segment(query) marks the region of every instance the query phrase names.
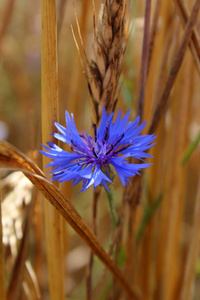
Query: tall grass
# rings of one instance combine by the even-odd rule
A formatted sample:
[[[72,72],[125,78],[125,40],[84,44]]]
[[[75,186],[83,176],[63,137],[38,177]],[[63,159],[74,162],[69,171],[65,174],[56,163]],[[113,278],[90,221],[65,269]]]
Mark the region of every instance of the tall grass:
[[[42,140],[44,144],[47,140],[53,131],[53,121],[58,122],[58,71],[57,48],[57,34],[56,11],[56,2],[43,0],[41,8],[41,24],[42,32],[41,37],[42,41],[41,46],[41,70],[42,108]],[[54,207],[47,201],[44,202],[45,224],[45,234],[47,254],[48,268],[50,293],[51,299],[64,299],[64,275],[62,245],[63,236],[62,217]],[[43,166],[45,167],[50,160],[44,157],[43,160]]]
[[[200,164],[199,141],[200,124],[199,85],[200,59],[199,18],[200,0],[181,0],[167,1],[154,0],[138,1],[75,1],[73,5],[68,1],[41,0],[41,8],[39,1],[26,3],[10,1],[0,3],[1,18],[0,31],[1,73],[0,108],[0,135],[11,144],[0,141],[0,165],[2,169],[1,197],[2,201],[0,235],[0,299],[116,299],[167,300],[178,299],[183,300],[200,299],[199,277],[200,197],[200,185],[199,168]],[[91,130],[93,122],[99,122],[104,105],[108,111],[122,109],[123,114],[130,108],[132,119],[139,114],[142,120],[148,120],[144,132],[157,134],[156,144],[150,152],[154,156],[150,160],[152,166],[131,180],[132,185],[122,188],[120,181],[116,178],[113,187],[114,208],[119,222],[114,226],[109,212],[106,194],[98,188],[94,194],[92,188],[78,195],[79,187],[72,187],[68,182],[59,187],[48,182],[49,174],[44,174],[37,166],[41,166],[40,144],[53,140],[51,133],[56,131],[52,121],[58,121],[64,125],[64,109],[73,112],[80,131]],[[33,192],[31,188],[23,184],[23,179],[12,170],[21,170],[41,193]],[[43,157],[43,168],[50,161]],[[66,231],[66,221],[72,229]],[[5,125],[10,132],[6,137]],[[40,55],[40,34],[42,51]],[[18,147],[23,153],[10,145]]]

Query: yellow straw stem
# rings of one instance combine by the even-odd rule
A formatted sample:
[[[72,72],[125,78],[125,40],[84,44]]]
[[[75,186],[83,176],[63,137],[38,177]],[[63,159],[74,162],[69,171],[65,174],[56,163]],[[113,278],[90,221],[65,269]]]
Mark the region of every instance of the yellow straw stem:
[[[42,140],[44,144],[48,141],[53,141],[51,134],[55,129],[52,121],[58,121],[58,80],[57,47],[57,38],[56,15],[56,9],[55,0],[42,0],[42,10],[41,14],[42,18],[42,59],[41,57],[42,65]],[[49,277],[50,299],[64,299],[63,286],[63,275],[62,246],[61,239],[62,235],[61,220],[60,221],[61,216],[49,202],[45,201],[44,209],[45,211],[45,225],[46,243]],[[43,167],[49,162],[49,158],[43,157]]]
[[[189,246],[189,250],[187,259],[186,264],[186,269],[185,269],[183,282],[182,289],[180,297],[181,300],[186,300],[191,298],[192,285],[195,275],[195,265],[197,261],[199,254],[199,248],[200,230],[200,226],[199,222],[200,218],[200,180],[199,178],[198,184],[198,188],[197,195],[194,212],[194,219],[192,231],[191,236],[192,236],[190,245]]]
[[[0,193],[0,298],[1,300],[5,300],[6,298],[6,292],[5,275],[5,266],[4,257],[3,238],[2,227],[1,210],[1,203],[2,199],[1,190]],[[1,185],[0,187],[1,189]]]

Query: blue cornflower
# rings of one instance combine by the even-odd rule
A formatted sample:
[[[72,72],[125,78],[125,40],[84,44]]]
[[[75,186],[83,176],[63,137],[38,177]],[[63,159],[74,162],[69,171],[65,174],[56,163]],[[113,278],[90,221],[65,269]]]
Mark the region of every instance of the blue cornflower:
[[[81,192],[85,190],[93,184],[95,188],[101,184],[108,190],[107,182],[111,183],[113,180],[113,166],[118,174],[123,185],[125,185],[129,182],[129,177],[135,176],[143,168],[149,167],[150,163],[136,164],[129,163],[128,158],[133,157],[141,160],[146,157],[151,157],[151,155],[144,152],[155,144],[151,144],[155,138],[155,135],[139,135],[147,123],[145,122],[139,126],[139,117],[136,118],[134,122],[128,122],[129,110],[121,120],[121,109],[115,121],[113,121],[113,117],[114,113],[107,114],[104,107],[99,128],[94,124],[94,138],[85,133],[79,134],[76,127],[73,114],[69,115],[68,111],[66,111],[66,128],[54,121],[54,123],[59,132],[52,135],[57,139],[68,144],[71,148],[71,152],[66,151],[59,147],[55,144],[50,142],[46,144],[50,147],[42,146],[48,151],[40,151],[42,154],[54,160],[45,167],[53,167],[51,180],[59,180],[60,182],[72,180],[74,185],[82,181],[83,184]]]

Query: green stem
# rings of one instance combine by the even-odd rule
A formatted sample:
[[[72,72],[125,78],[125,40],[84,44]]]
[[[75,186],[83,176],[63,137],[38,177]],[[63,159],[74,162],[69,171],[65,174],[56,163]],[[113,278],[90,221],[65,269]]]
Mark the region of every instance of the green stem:
[[[110,212],[113,224],[114,230],[118,225],[118,221],[119,221],[114,207],[113,196],[113,192],[111,189],[110,192],[105,189],[107,195],[109,207]]]
[[[200,141],[200,131],[195,138],[188,147],[183,157],[181,163],[183,167],[189,159],[195,149]]]

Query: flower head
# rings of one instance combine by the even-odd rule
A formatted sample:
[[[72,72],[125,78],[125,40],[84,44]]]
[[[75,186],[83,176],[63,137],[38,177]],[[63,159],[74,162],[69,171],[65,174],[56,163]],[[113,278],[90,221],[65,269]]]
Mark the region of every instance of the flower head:
[[[39,151],[44,155],[54,160],[45,167],[53,167],[51,180],[59,180],[60,182],[72,180],[74,185],[82,181],[83,185],[81,192],[85,190],[93,184],[95,188],[101,184],[108,190],[107,182],[111,183],[113,180],[113,166],[118,174],[123,185],[125,185],[129,182],[129,177],[135,176],[143,168],[149,167],[150,163],[136,164],[129,163],[128,158],[133,157],[141,160],[146,157],[151,157],[151,155],[144,152],[153,145],[154,135],[139,135],[147,123],[139,124],[139,117],[136,118],[134,122],[128,122],[129,110],[121,120],[121,109],[115,121],[113,121],[113,113],[107,114],[104,108],[98,129],[95,124],[93,125],[94,131],[94,138],[87,134],[79,134],[74,121],[74,116],[66,111],[66,128],[54,121],[54,123],[59,132],[52,135],[57,139],[69,145],[71,149],[71,152],[66,151],[51,142],[47,143],[48,146],[42,146],[48,151]]]

